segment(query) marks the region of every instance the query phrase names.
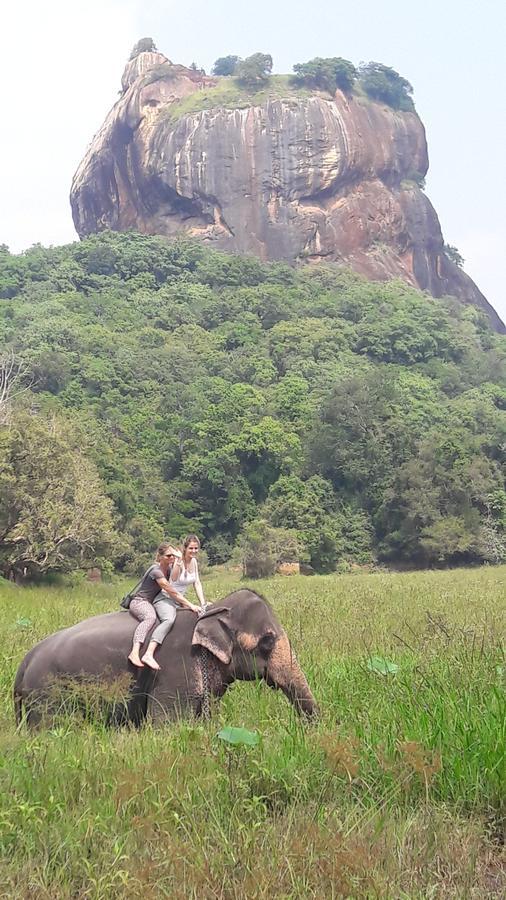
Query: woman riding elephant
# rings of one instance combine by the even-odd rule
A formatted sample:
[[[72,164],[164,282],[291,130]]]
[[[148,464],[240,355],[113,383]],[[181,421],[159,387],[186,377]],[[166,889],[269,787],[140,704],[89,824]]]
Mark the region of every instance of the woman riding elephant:
[[[189,534],[184,540],[183,544],[182,555],[175,559],[170,575],[170,582],[177,590],[181,594],[185,595],[189,587],[193,586],[201,607],[199,608],[204,609],[206,604],[200,579],[197,560],[197,556],[200,549],[200,541],[196,534]]]
[[[111,724],[131,722],[138,725],[147,719],[157,723],[186,715],[206,715],[206,697],[219,699],[236,679],[247,681],[261,678],[271,687],[281,689],[299,712],[311,718],[317,715],[316,704],[286,633],[268,603],[254,591],[244,588],[233,592],[207,608],[198,618],[188,609],[181,609],[168,638],[157,651],[162,665],[161,671],[152,671],[150,667],[128,667],[126,658],[132,638],[131,618],[118,611],[93,617],[47,637],[32,648],[21,662],[15,679],[13,696],[18,725],[24,718],[32,728],[58,714],[67,690],[74,699],[76,688],[83,682],[89,697],[90,685],[96,685],[97,695],[103,685],[114,684],[126,675],[129,681],[126,695],[117,701],[104,697]]]
[[[158,547],[155,563],[146,570],[129,606],[129,612],[140,622],[134,632],[132,648],[128,658],[135,666],[142,667],[146,665],[158,671],[160,667],[154,656],[155,649],[161,644],[174,623],[177,609],[183,606],[198,614],[199,608],[186,599],[183,592],[179,591],[176,584],[170,582],[170,572],[176,559],[182,554],[169,543],[165,542]],[[154,630],[147,650],[141,661],[140,650],[149,632],[158,620],[159,623]]]

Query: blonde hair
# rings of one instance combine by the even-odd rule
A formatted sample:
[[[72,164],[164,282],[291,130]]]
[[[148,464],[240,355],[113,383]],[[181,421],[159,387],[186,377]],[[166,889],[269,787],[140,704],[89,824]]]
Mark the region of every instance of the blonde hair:
[[[173,551],[175,549],[173,544],[169,542],[162,542],[158,547],[156,553],[156,559],[158,560],[162,557],[166,555],[167,551],[169,550]]]

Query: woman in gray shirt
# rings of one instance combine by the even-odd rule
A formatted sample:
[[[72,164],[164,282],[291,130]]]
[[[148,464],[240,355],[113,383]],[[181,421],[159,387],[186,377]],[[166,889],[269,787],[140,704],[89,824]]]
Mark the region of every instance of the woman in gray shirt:
[[[168,580],[175,559],[182,556],[171,544],[164,542],[158,548],[155,562],[146,571],[129,607],[129,611],[140,622],[134,632],[132,649],[128,659],[135,665],[139,667],[146,665],[156,670],[161,668],[153,656],[157,645],[161,644],[173,623],[177,606],[183,606],[195,612],[199,611],[197,607],[186,599]],[[160,619],[159,625],[155,628],[148,648],[141,661],[140,650],[150,630],[155,624]]]

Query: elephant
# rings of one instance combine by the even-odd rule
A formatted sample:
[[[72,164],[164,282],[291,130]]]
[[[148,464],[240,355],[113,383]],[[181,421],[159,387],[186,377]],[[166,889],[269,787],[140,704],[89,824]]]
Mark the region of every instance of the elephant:
[[[209,605],[197,620],[193,610],[179,609],[173,628],[157,652],[160,671],[135,667],[127,660],[135,622],[131,616],[122,611],[95,616],[48,636],[29,651],[19,666],[14,685],[14,704],[18,726],[24,719],[30,727],[46,722],[55,711],[55,684],[65,693],[72,686],[86,685],[103,697],[99,689],[122,681],[127,687],[120,701],[107,698],[108,721],[113,724],[131,723],[138,726],[147,719],[156,722],[188,715],[206,715],[209,697],[221,697],[234,680],[264,679],[269,686],[281,689],[299,712],[309,719],[318,717],[318,709],[305,677],[296,659],[287,636],[264,597],[250,589],[246,588],[229,593],[222,601]],[[57,693],[59,704],[63,694]]]

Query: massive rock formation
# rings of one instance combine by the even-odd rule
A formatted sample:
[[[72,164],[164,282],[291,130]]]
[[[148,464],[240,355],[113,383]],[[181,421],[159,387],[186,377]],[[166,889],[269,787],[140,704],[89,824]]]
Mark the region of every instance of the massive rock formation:
[[[70,193],[74,223],[80,237],[105,229],[136,230],[150,234],[172,235],[183,231],[221,249],[255,255],[265,260],[310,261],[326,260],[344,264],[372,279],[400,278],[438,297],[449,293],[486,311],[495,329],[505,331],[504,324],[470,278],[446,256],[437,214],[417,183],[427,172],[428,160],[424,128],[416,113],[400,112],[360,96],[349,97],[337,90],[334,98],[324,94],[298,95],[287,87],[286,96],[266,97],[261,104],[227,109],[218,93],[220,80],[169,62],[161,53],[142,53],[127,64],[122,80],[122,94],[92,142],[75,175]]]

